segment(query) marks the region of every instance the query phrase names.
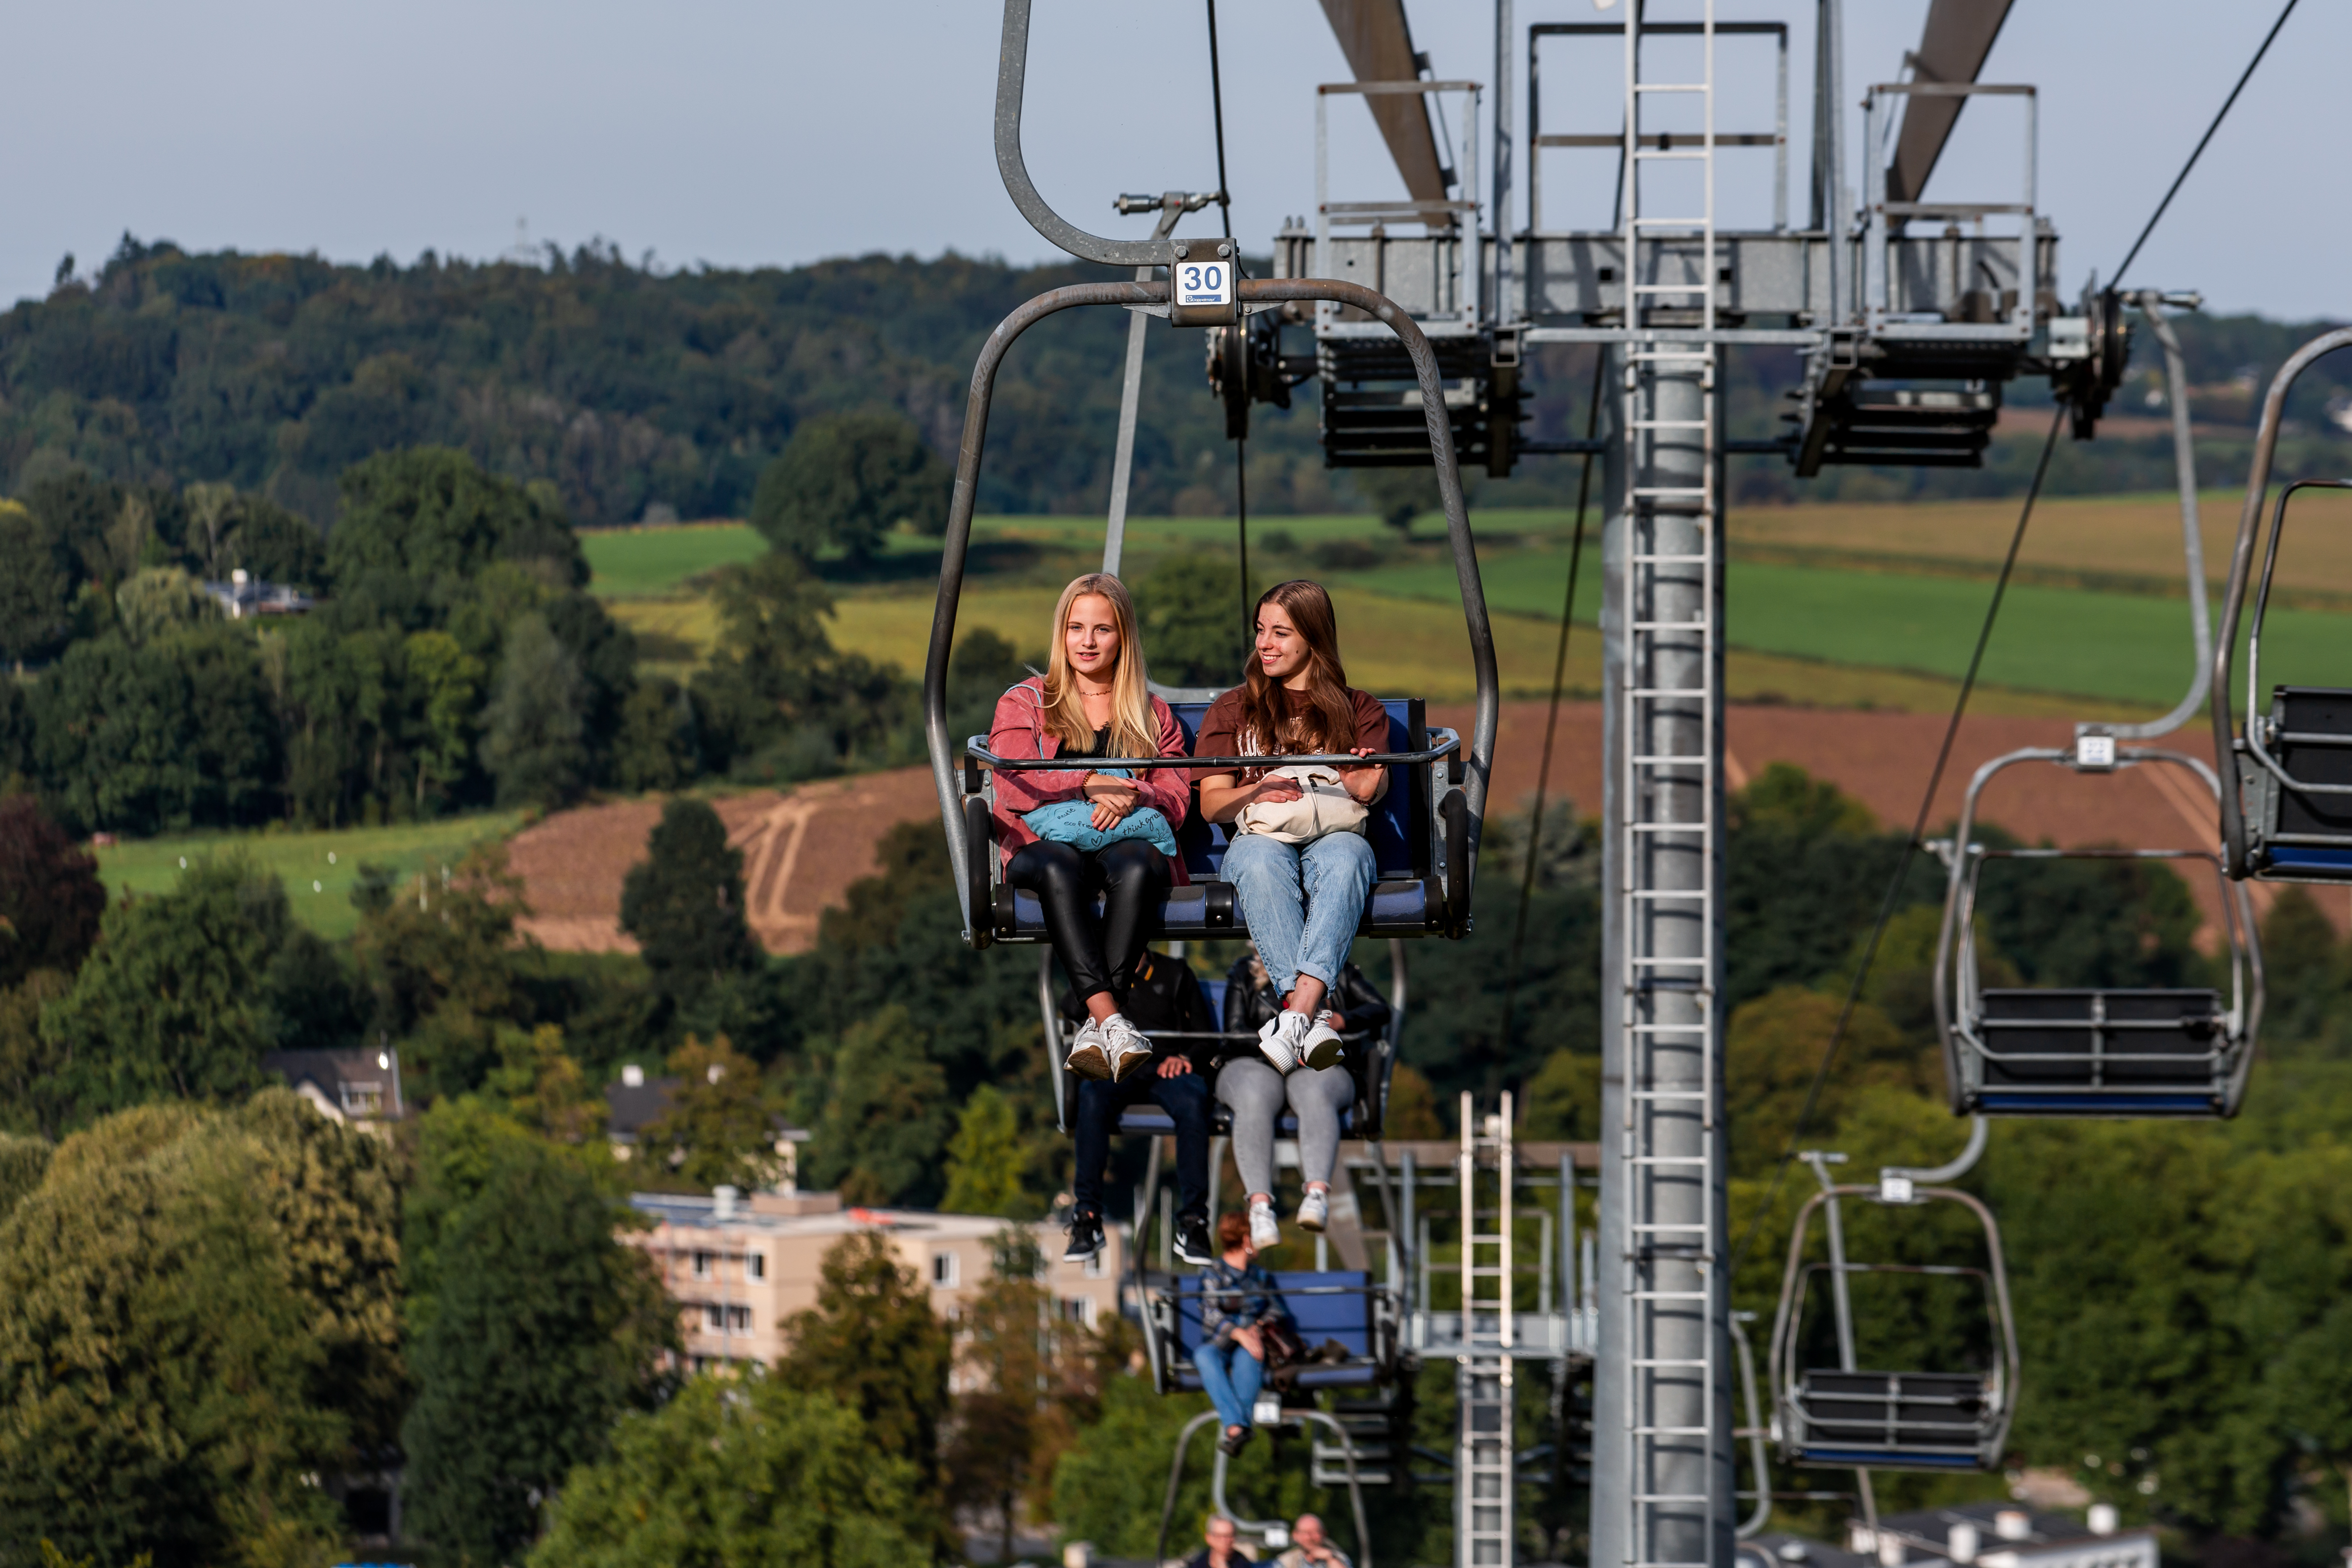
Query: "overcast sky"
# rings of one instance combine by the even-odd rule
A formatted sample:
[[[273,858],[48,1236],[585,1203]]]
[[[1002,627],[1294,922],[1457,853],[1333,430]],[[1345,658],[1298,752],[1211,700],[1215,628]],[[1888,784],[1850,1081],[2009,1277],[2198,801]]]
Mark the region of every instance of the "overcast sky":
[[[534,241],[604,238],[669,266],[785,264],[873,250],[1044,258],[1047,250],[1002,192],[989,133],[1000,12],[991,0],[857,0],[855,4],[681,0],[660,7],[604,0],[233,0],[207,5],[92,0],[12,13],[0,299],[43,295],[68,251],[88,270],[128,231],[195,248],[314,251],[332,259],[495,255],[513,244],[519,217]],[[2041,87],[2040,203],[2058,227],[2066,294],[2114,268],[2276,13],[2276,0],[2019,0],[1982,78]],[[2352,315],[2352,209],[2334,139],[2352,6],[2323,0],[2301,7],[2126,281],[2202,289],[2212,307],[2300,318]],[[1147,223],[1108,212],[1113,193],[1215,184],[1204,26],[1190,0],[1036,0],[1026,141],[1032,174],[1067,217],[1099,233],[1135,234]],[[1261,251],[1284,216],[1314,205],[1314,83],[1348,75],[1315,0],[1227,0],[1223,10],[1226,132],[1235,232]],[[2015,200],[2021,131],[2014,100],[1971,108],[1929,194],[1957,200]],[[1545,45],[1546,128],[1613,130],[1619,94],[1613,54]],[[1927,0],[1847,0],[1847,98],[1895,75],[1917,34]],[[1442,76],[1494,80],[1491,5],[1407,0],[1417,38]],[[1333,196],[1381,196],[1394,188],[1360,103],[1333,104]],[[1769,50],[1725,45],[1722,129],[1768,129],[1771,108]],[[1604,222],[1610,174],[1589,155],[1555,153],[1546,165],[1547,216]],[[1793,26],[1792,120],[1805,127],[1811,5],[1725,2],[1718,15],[1788,19]],[[1769,159],[1724,165],[1723,219],[1761,216],[1769,204]],[[1519,4],[1517,21],[1616,19],[1587,0]],[[1801,151],[1790,199],[1804,200]]]

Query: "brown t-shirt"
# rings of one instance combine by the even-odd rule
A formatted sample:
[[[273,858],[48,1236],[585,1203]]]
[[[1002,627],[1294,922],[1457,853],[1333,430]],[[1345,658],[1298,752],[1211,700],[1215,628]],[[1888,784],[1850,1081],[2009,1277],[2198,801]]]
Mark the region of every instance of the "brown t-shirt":
[[[1237,688],[1220,696],[1202,717],[1194,749],[1195,756],[1238,756],[1253,753],[1243,746],[1238,732],[1243,712],[1244,689]],[[1388,752],[1389,717],[1379,700],[1357,689],[1348,689],[1355,720],[1355,738],[1351,744],[1332,748],[1336,751],[1367,747],[1376,752]],[[1283,702],[1286,722],[1305,701],[1304,696],[1277,688],[1276,700]],[[1240,770],[1238,783],[1255,783],[1266,769]],[[1192,770],[1195,780],[1234,771],[1212,767]]]

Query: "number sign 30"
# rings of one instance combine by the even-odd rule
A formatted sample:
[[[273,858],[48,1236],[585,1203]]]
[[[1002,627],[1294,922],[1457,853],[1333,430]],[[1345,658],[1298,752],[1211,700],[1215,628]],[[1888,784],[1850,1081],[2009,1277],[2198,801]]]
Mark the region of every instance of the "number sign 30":
[[[1234,300],[1234,268],[1231,262],[1221,260],[1179,261],[1171,268],[1175,290],[1175,304],[1181,307],[1211,307],[1230,306]]]

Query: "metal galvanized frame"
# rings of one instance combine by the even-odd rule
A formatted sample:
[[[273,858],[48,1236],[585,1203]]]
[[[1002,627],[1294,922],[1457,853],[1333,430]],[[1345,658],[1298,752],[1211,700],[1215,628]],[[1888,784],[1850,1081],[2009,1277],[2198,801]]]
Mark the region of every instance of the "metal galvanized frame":
[[[2028,849],[1989,851],[1969,842],[1982,791],[1994,776],[2011,765],[2037,761],[2076,769],[2073,751],[2026,747],[1987,762],[1972,777],[1948,855],[1948,886],[1933,976],[1933,996],[1953,1112],[1999,1115],[1979,1107],[1984,1063],[2003,1058],[1986,1042],[1979,1013],[1980,986],[1973,925],[1976,891],[1983,863],[1987,858],[2203,860],[2214,866],[2221,890],[2225,933],[2231,958],[2231,1000],[2221,1040],[2212,1053],[2221,1100],[2217,1113],[2234,1115],[2250,1070],[2264,1004],[2263,972],[2251,898],[2242,885],[2221,877],[2220,857],[2206,851],[2147,849]],[[2195,773],[2220,800],[2223,793],[2212,770],[2193,755],[2150,748],[2117,748],[2116,769],[2156,763],[2180,767]],[[2069,1114],[2133,1116],[2132,1094],[2114,1092],[2112,1110]],[[2156,1059],[2129,1052],[2102,1054],[2102,1060],[2119,1062]],[[2099,1026],[2129,1031],[2137,1021],[2116,1020]],[[2131,987],[2103,987],[2125,994]]]
[[[2352,328],[2338,328],[2316,336],[2291,355],[2276,373],[2265,395],[2250,468],[2247,492],[2222,603],[2221,622],[2215,634],[2211,714],[2216,758],[2231,758],[2240,753],[2246,733],[2233,724],[2230,707],[2236,638],[2287,395],[2304,370],[2322,356],[2352,344]],[[2221,829],[2227,874],[2233,879],[2264,876],[2252,862],[2241,779],[2233,777],[2221,799]],[[2250,704],[2243,724],[2249,728],[2257,723],[2257,710]],[[2259,635],[2261,612],[2258,606],[2252,632]]]
[[[1540,151],[1549,148],[1622,149],[1625,143],[1623,133],[1544,133],[1541,129],[1538,40],[1545,37],[1621,37],[1624,23],[1537,23],[1528,26],[1527,67],[1528,88],[1528,232],[1530,238],[1542,235]],[[1769,36],[1777,39],[1776,113],[1774,132],[1716,134],[1711,141],[1716,147],[1775,148],[1773,234],[1788,234],[1788,142],[1789,25],[1784,22],[1716,22],[1711,30],[1715,37]],[[1643,36],[1701,36],[1704,25],[1696,22],[1644,22],[1641,25]],[[1644,135],[1643,143],[1664,146],[1659,134]]]
[[[947,732],[946,684],[995,377],[1007,351],[1031,325],[1062,310],[1085,305],[1165,305],[1171,293],[1167,283],[1121,281],[1068,286],[1033,298],[1008,315],[985,342],[974,368],[942,555],[939,592],[923,681],[925,732],[968,943],[986,945],[986,930],[971,907],[971,844],[963,815],[953,745]],[[1467,865],[1475,868],[1498,718],[1498,683],[1493,638],[1433,351],[1417,324],[1390,300],[1362,286],[1324,279],[1245,279],[1238,286],[1242,305],[1328,300],[1353,306],[1393,330],[1415,365],[1465,615],[1476,685],[1476,710],[1462,786],[1467,809]],[[1467,887],[1457,900],[1466,909]]]
[[[1957,1203],[1975,1215],[1985,1236],[1990,1269],[1945,1266],[1874,1265],[1838,1261],[1829,1267],[1849,1274],[1894,1272],[1942,1275],[1979,1275],[1988,1279],[1990,1313],[2000,1347],[1985,1412],[1978,1425],[1975,1447],[1978,1468],[1998,1468],[2017,1402],[2020,1379],[2020,1355],[1999,1227],[1990,1209],[1973,1195],[1957,1188],[1915,1188],[1910,1204],[1885,1206],[1921,1206],[1929,1202]],[[1811,1223],[1816,1211],[1847,1198],[1885,1203],[1879,1186],[1843,1185],[1827,1188],[1810,1196],[1795,1218],[1769,1357],[1777,1439],[1786,1456],[1801,1449],[1807,1416],[1801,1394],[1803,1378],[1798,1331],[1807,1280],[1823,1267],[1803,1263]],[[1855,1463],[1852,1457],[1816,1461],[1843,1468]],[[1891,1468],[1884,1460],[1873,1458],[1871,1468]],[[1850,1347],[1842,1347],[1842,1360],[1852,1361]],[[1928,1464],[1919,1468],[1947,1468],[1950,1466]],[[1846,1367],[1845,1371],[1886,1370]]]
[[[2032,276],[2036,230],[2037,90],[2032,86],[1916,80],[1911,82],[1874,84],[1866,92],[1864,141],[1869,172],[1864,250],[1863,310],[1865,328],[1870,333],[1933,340],[1978,341],[2002,336],[2023,342],[2032,335],[2035,311],[2034,291],[2023,281]],[[1877,153],[1885,138],[1881,121],[1891,110],[1885,100],[1896,97],[1968,97],[1982,95],[2022,97],[2026,114],[2021,202],[2014,203],[1963,204],[1891,200],[1887,189],[1888,164]],[[1905,322],[1892,313],[1892,284],[1889,272],[1889,241],[1892,232],[1912,217],[1976,218],[1998,215],[2018,216],[2017,256],[2018,296],[2008,322],[1993,325]]]

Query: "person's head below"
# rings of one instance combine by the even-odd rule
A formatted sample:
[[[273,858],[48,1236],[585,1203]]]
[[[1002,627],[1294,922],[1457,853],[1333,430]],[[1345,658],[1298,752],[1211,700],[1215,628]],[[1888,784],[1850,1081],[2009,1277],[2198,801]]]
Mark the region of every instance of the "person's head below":
[[[1056,606],[1043,692],[1048,728],[1066,746],[1089,747],[1100,724],[1088,719],[1087,699],[1108,700],[1111,755],[1150,756],[1158,752],[1157,728],[1152,716],[1145,658],[1138,638],[1136,614],[1127,588],[1117,576],[1098,573],[1081,575],[1065,586]]]
[[[1237,1267],[1244,1266],[1256,1255],[1256,1248],[1251,1237],[1248,1218],[1240,1211],[1227,1211],[1219,1216],[1216,1230],[1218,1250],[1226,1261]]]
[[[1336,616],[1328,591],[1313,581],[1293,580],[1269,587],[1255,604],[1254,652],[1244,676],[1240,729],[1268,752],[1338,752],[1354,745],[1356,723],[1345,670],[1339,653]]]
[[[1328,1543],[1325,1529],[1318,1516],[1306,1512],[1297,1518],[1291,1530],[1291,1538],[1294,1544],[1311,1552],[1324,1548]]]
[[[1222,1515],[1211,1516],[1204,1530],[1204,1542],[1213,1552],[1221,1556],[1234,1555],[1236,1541],[1236,1530],[1233,1521]]]

